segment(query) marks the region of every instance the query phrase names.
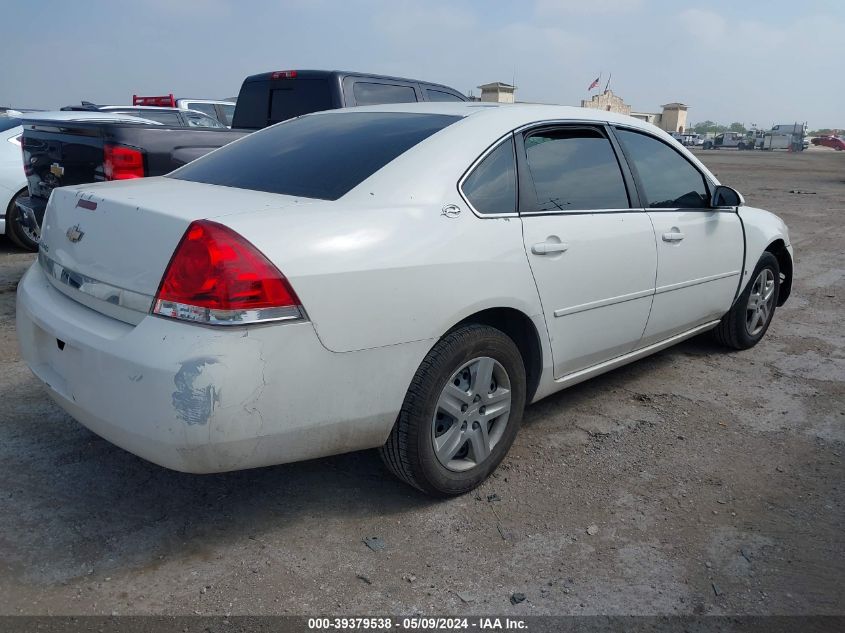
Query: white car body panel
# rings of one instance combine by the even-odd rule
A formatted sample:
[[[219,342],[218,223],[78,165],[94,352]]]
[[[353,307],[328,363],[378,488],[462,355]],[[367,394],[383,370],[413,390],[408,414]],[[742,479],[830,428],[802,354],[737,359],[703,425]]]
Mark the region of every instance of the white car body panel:
[[[784,224],[773,215],[754,209],[702,211],[694,217],[672,212],[587,213],[576,215],[482,217],[461,196],[457,184],[469,166],[502,136],[537,121],[611,121],[642,129],[666,141],[672,137],[643,122],[606,112],[562,107],[432,103],[361,108],[357,111],[458,113],[466,118],[419,143],[333,202],[190,182],[167,177],[68,187],[54,190],[44,220],[41,257],[80,281],[76,289],[47,275],[39,262],[25,275],[18,288],[18,330],[23,357],[57,402],[83,424],[123,448],[166,467],[193,472],[213,472],[274,464],[378,446],[387,439],[414,374],[433,344],[458,322],[486,309],[507,308],[525,315],[534,326],[541,351],[539,382],[532,401],[713,327],[734,301],[742,269],[744,282],[764,249],[778,239],[789,240]],[[121,302],[128,298],[150,305],[166,267],[186,227],[197,218],[218,221],[246,238],[285,274],[303,304],[307,321],[218,328],[166,319]],[[545,258],[529,254],[532,244],[556,235],[570,246],[566,253]],[[657,235],[680,224],[690,236],[682,245],[664,245]],[[713,184],[718,182],[695,157],[685,154]],[[86,233],[77,244],[65,237],[73,227]],[[744,267],[739,216],[748,240]],[[704,241],[714,235],[725,238],[721,247]],[[657,294],[656,288],[684,286]],[[688,283],[709,275],[718,279]],[[319,116],[343,116],[344,110]]]
[[[529,255],[528,259],[537,283],[549,330],[556,378],[602,361],[631,352],[638,343],[646,326],[652,302],[657,264],[654,235],[648,216],[644,212],[618,213],[605,211],[591,214],[523,215],[523,228],[526,251],[530,252],[534,244],[556,241],[566,245],[567,251],[543,256]]]
[[[653,306],[641,345],[646,346],[722,316],[736,295],[743,262],[743,232],[737,213],[731,211],[709,210],[661,210],[648,213],[654,227],[658,256],[658,267]],[[682,236],[681,241],[666,241]]]
[[[17,126],[0,133],[0,235],[5,234],[6,226],[6,218],[12,199],[20,192],[26,189],[27,181],[23,168],[20,145],[15,139],[22,134],[22,126]]]

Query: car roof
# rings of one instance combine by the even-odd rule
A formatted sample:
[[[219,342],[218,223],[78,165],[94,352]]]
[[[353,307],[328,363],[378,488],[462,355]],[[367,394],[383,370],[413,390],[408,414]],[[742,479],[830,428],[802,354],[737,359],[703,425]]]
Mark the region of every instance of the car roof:
[[[337,109],[304,116],[350,116],[356,113],[400,113],[446,115],[459,117],[455,122],[413,147],[367,179],[366,192],[358,186],[346,196],[350,199],[357,197],[364,203],[369,193],[378,189],[383,192],[390,191],[401,178],[414,190],[410,198],[418,201],[430,197],[440,181],[436,179],[436,174],[462,172],[489,148],[519,128],[536,124],[552,123],[599,124],[607,123],[645,132],[661,140],[673,148],[704,173],[711,182],[719,184],[718,180],[701,161],[672,136],[654,125],[636,118],[603,110],[568,106],[536,104],[507,104],[476,102],[421,102],[402,104],[387,104]],[[429,170],[431,177],[422,177],[425,166],[437,165],[436,169]]]
[[[296,71],[296,78],[310,78],[336,76],[341,78],[351,76],[368,78],[391,81],[397,81],[423,84],[427,86],[440,87],[459,94],[464,94],[459,91],[447,85],[421,79],[383,75],[369,73],[357,71],[327,70],[293,69],[289,70]],[[247,82],[271,80],[274,72],[287,72],[287,68],[285,71],[272,71],[249,76],[243,81]]]
[[[633,117],[603,110],[570,106],[524,103],[508,104],[477,102],[423,102],[354,107],[326,111],[323,113],[336,115],[355,112],[397,112],[441,114],[464,117],[482,118],[490,122],[496,122],[514,128],[540,121],[610,122],[645,130],[672,138],[669,134],[654,125]]]

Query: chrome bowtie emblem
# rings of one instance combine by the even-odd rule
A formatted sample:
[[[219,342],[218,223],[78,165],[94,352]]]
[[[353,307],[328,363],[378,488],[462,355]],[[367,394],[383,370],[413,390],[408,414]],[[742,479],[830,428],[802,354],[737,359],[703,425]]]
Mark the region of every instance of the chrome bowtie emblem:
[[[78,223],[77,225],[71,227],[66,231],[66,236],[70,242],[75,243],[80,241],[84,235],[84,231],[80,230]]]
[[[441,215],[450,218],[455,218],[459,216],[461,212],[461,208],[454,204],[450,204],[442,207]]]

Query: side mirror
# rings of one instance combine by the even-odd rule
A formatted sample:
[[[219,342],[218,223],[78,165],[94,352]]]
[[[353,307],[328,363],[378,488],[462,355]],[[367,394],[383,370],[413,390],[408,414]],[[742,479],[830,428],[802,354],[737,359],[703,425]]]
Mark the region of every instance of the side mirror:
[[[732,188],[724,185],[720,185],[715,188],[712,199],[713,200],[712,205],[715,208],[730,207],[736,207],[743,206],[745,203],[743,196],[739,192]]]

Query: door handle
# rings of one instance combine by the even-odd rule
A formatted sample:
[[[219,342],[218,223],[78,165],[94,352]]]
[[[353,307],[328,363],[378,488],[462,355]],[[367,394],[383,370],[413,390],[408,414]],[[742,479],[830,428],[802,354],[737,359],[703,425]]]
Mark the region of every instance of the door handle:
[[[564,252],[568,250],[568,244],[557,242],[542,242],[533,245],[531,249],[532,253],[539,255],[543,255]]]
[[[668,232],[662,234],[662,240],[666,242],[679,242],[685,238],[685,234],[680,232]]]

